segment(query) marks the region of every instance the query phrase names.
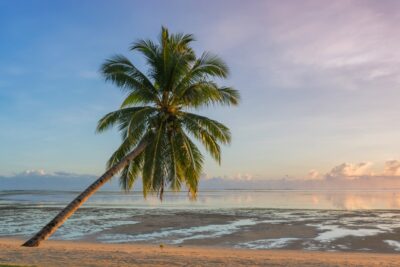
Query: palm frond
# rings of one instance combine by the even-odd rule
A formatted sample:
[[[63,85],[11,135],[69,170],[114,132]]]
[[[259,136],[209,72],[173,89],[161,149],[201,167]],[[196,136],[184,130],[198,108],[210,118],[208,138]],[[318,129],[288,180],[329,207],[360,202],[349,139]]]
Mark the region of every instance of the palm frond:
[[[200,108],[211,105],[237,105],[241,99],[238,91],[231,87],[221,86],[214,80],[228,78],[229,70],[225,62],[217,56],[207,52],[203,53],[198,59],[191,45],[195,38],[191,34],[171,33],[163,26],[158,42],[145,39],[134,42],[130,49],[138,52],[145,58],[147,65],[146,74],[142,73],[129,59],[121,55],[117,55],[106,61],[100,68],[104,78],[124,90],[127,94],[121,105],[119,110],[107,114],[98,121],[97,132],[102,132],[114,126],[118,127],[121,134],[122,143],[109,159],[108,168],[119,162],[133,150],[137,145],[145,140],[148,146],[120,172],[120,186],[126,191],[131,190],[135,181],[140,174],[143,181],[143,193],[145,197],[149,193],[156,193],[161,199],[167,187],[177,191],[184,187],[188,188],[191,199],[196,197],[200,177],[202,170],[204,157],[191,138],[197,139],[217,162],[221,163],[221,146],[231,142],[231,133],[225,125],[209,118],[188,112],[188,110]]]
[[[177,153],[177,159],[179,162],[179,166],[184,174],[185,182],[188,189],[192,198],[196,198],[198,181],[200,177],[202,169],[203,160],[204,160],[203,156],[196,146],[185,133],[184,133],[182,129],[176,132],[176,138],[175,147],[178,149],[179,153]]]
[[[119,180],[119,183],[122,189],[126,192],[131,191],[135,182],[139,175],[142,168],[143,158],[143,154],[144,153],[140,154],[129,163],[121,172]]]
[[[187,131],[193,136],[201,143],[203,144],[206,149],[215,160],[220,164],[221,160],[221,152],[219,144],[217,142],[216,136],[211,134],[211,133],[194,121],[189,119],[184,119],[182,123]]]
[[[142,175],[143,183],[143,192],[144,196],[147,196],[147,192],[154,191],[157,189],[155,185],[158,184],[156,179],[158,174],[159,176],[161,166],[159,166],[161,161],[162,161],[162,157],[161,157],[163,133],[165,132],[165,124],[161,123],[156,131],[152,135],[151,143],[147,146],[144,152],[145,154],[143,169]],[[157,178],[163,178],[162,176]]]
[[[203,116],[187,112],[180,112],[179,115],[183,120],[183,125],[187,119],[193,123],[198,124],[198,127],[204,128],[207,131],[220,142],[224,144],[229,144],[231,141],[231,133],[228,127],[223,124],[219,122]]]
[[[116,55],[104,63],[101,68],[101,72],[107,81],[110,81],[115,84],[119,87],[131,93],[134,92],[140,97],[142,103],[147,103],[156,102],[158,99],[157,91],[150,80],[125,57],[121,55]]]
[[[189,107],[193,107],[197,108],[212,105],[237,105],[239,102],[239,96],[238,92],[234,89],[229,87],[219,87],[216,83],[209,81],[202,81],[195,83],[186,88],[180,98],[176,98],[174,102],[189,108]]]
[[[100,133],[124,121],[128,121],[136,114],[149,109],[154,111],[154,107],[144,106],[142,107],[133,107],[120,109],[109,113],[102,117],[98,122],[97,126],[96,131]]]

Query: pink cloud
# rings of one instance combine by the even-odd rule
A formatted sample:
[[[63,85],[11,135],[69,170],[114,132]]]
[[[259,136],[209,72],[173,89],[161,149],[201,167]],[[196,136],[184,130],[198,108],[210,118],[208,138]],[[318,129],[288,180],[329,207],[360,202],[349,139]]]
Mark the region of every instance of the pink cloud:
[[[400,160],[388,160],[390,161],[386,161],[384,169],[384,175],[391,176],[400,176]]]
[[[361,176],[367,176],[372,175],[370,168],[373,164],[369,162],[362,162],[357,164],[348,163],[344,163],[334,167],[330,172],[326,174],[326,177],[343,177],[351,179]]]
[[[232,10],[214,23],[215,27],[205,32],[207,45],[216,49],[223,53],[239,49],[243,52],[238,58],[239,63],[255,67],[261,76],[267,76],[268,82],[272,80],[277,86],[291,88],[302,86],[306,82],[309,87],[336,89],[364,89],[368,87],[373,88],[380,85],[385,84],[385,88],[393,88],[399,85],[400,81],[398,66],[400,62],[400,38],[396,25],[400,24],[400,18],[394,10],[400,9],[400,2],[385,2],[380,3],[369,1],[333,1],[328,3],[316,0],[308,1],[261,1],[248,6],[245,13],[238,7]]]

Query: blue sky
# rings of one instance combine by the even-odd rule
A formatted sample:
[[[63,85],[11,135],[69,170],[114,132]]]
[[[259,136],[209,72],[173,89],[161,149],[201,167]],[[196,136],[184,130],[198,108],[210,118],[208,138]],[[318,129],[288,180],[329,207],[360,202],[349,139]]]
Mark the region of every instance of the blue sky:
[[[107,158],[118,145],[119,137],[115,130],[101,135],[95,134],[96,121],[104,114],[117,108],[123,96],[113,85],[105,83],[98,73],[99,66],[105,59],[117,53],[128,55],[139,67],[143,68],[143,60],[128,51],[129,44],[139,38],[157,38],[161,25],[167,26],[171,31],[193,33],[198,38],[194,48],[200,52],[207,50],[217,53],[226,60],[231,69],[231,77],[226,83],[239,89],[242,95],[242,105],[233,109],[222,108],[206,110],[202,113],[226,123],[233,131],[233,144],[224,149],[222,167],[208,159],[204,169],[207,177],[228,177],[240,179],[300,178],[316,178],[337,173],[344,176],[385,174],[400,175],[400,124],[396,122],[400,116],[400,34],[396,26],[400,24],[400,16],[394,11],[400,8],[399,1],[336,1],[332,3],[317,1],[140,1],[14,1],[0,0],[0,125],[0,175],[11,175],[25,171],[43,169],[50,174],[59,171],[83,174],[100,174],[104,169]]]

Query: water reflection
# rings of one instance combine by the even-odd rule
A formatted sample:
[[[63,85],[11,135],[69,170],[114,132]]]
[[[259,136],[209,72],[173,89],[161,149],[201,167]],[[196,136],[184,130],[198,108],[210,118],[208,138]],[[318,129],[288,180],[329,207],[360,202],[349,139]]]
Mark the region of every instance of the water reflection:
[[[98,207],[107,206],[114,206],[124,208],[217,208],[249,208],[304,209],[332,209],[349,210],[372,209],[400,209],[400,191],[292,191],[278,190],[274,191],[264,190],[253,191],[245,190],[226,190],[222,191],[201,191],[196,202],[188,200],[186,193],[167,193],[162,203],[155,196],[151,196],[144,200],[141,193],[137,192],[126,194],[118,192],[100,192],[90,199],[86,206],[94,206]],[[64,205],[75,197],[78,192],[25,191],[12,192],[0,191],[0,204],[34,204],[44,206],[60,206]]]

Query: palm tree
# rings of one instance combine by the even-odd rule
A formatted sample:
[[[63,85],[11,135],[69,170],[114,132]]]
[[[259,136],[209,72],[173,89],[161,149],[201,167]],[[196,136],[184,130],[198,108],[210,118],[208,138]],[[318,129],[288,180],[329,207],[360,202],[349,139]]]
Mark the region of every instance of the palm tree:
[[[121,55],[114,56],[102,65],[101,72],[105,79],[120,87],[127,95],[119,109],[105,115],[98,123],[97,132],[102,132],[114,126],[118,126],[123,142],[112,155],[107,164],[108,169],[104,174],[77,197],[40,231],[22,246],[35,247],[49,237],[93,194],[116,174],[120,173],[120,186],[127,191],[131,190],[137,177],[142,176],[144,198],[149,193],[157,194],[161,201],[166,187],[178,192],[183,186],[188,189],[190,197],[195,200],[203,164],[203,155],[190,137],[195,138],[219,164],[221,160],[220,144],[228,144],[232,140],[229,128],[214,120],[189,112],[210,105],[237,105],[239,101],[239,92],[230,87],[221,87],[215,82],[214,78],[226,78],[228,74],[228,67],[220,58],[209,53],[204,53],[198,58],[190,45],[195,40],[191,34],[170,34],[163,26],[158,44],[150,40],[140,40],[134,43],[130,49],[141,53],[147,61],[147,76],[139,70],[129,59]]]

